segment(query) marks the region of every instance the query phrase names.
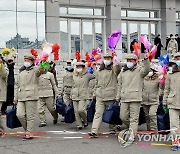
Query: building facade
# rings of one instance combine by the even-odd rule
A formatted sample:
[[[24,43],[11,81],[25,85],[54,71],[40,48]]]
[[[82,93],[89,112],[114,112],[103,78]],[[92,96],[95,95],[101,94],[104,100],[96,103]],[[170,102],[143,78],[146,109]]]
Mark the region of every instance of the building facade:
[[[16,36],[7,41],[6,42],[6,47],[9,48],[13,48],[13,47],[17,49],[29,49],[34,48],[38,49],[41,48],[43,41],[38,41],[37,38],[34,42],[29,40],[29,38],[22,38],[21,35],[17,34]]]
[[[100,47],[105,53],[107,50],[107,38],[112,31],[118,30],[122,30],[122,37],[116,48],[117,53],[122,60],[126,54],[130,52],[130,44],[134,39],[138,39],[139,35],[147,35],[149,40],[153,43],[155,38],[157,34],[161,34],[162,38],[162,42],[165,47],[165,38],[171,34],[180,34],[180,0],[46,0],[45,3],[45,24],[46,40],[49,42],[56,42],[60,43],[61,47],[61,59],[64,60],[74,58],[74,54],[77,50],[81,51],[81,54],[83,57],[86,51],[91,52],[92,48]]]

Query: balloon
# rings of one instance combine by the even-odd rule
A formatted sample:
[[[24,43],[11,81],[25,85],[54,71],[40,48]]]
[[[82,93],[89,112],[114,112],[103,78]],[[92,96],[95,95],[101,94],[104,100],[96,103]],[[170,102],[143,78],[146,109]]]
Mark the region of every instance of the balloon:
[[[122,34],[121,31],[117,30],[115,31],[111,34],[110,35],[108,38],[108,46],[111,51],[114,51],[117,45]]]

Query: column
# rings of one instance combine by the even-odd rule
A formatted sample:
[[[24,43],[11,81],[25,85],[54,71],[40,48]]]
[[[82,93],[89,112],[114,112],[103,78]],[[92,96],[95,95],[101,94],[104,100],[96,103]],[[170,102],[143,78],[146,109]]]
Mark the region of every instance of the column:
[[[121,0],[108,0],[106,6],[106,17],[107,15],[106,24],[106,38],[108,38],[108,37],[113,31],[117,30],[121,30]],[[116,52],[120,60],[121,58],[122,60],[122,45],[121,40],[120,40],[116,48]],[[107,46],[107,52],[108,50],[108,44]]]
[[[170,34],[174,34],[175,36],[176,32],[176,0],[162,0],[161,3],[161,17],[162,19],[161,24],[161,28],[162,42],[165,47],[166,44],[166,37],[170,35]]]
[[[59,5],[58,1],[45,1],[45,24],[46,40],[48,42],[53,43],[57,42],[58,43],[60,42],[59,33]]]

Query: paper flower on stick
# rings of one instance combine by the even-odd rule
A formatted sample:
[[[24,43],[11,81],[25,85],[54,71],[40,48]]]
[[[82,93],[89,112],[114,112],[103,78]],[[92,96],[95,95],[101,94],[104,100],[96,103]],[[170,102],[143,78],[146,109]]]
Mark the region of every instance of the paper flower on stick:
[[[100,48],[95,48],[97,49],[93,49],[92,51],[90,60],[93,61],[97,62],[98,60],[102,59],[103,55],[102,56],[102,52]]]
[[[80,62],[81,54],[80,56],[80,51],[76,51],[75,54],[75,56],[77,60],[77,62]]]
[[[89,74],[93,74],[93,68],[90,66],[89,66],[87,71],[88,71]]]
[[[166,65],[167,67],[169,64],[169,54],[168,53],[164,55],[163,55],[158,58],[160,65],[162,66]]]
[[[115,31],[111,34],[110,35],[108,38],[108,46],[111,51],[114,51],[115,50],[120,38],[122,34],[121,31],[117,30]]]
[[[165,83],[166,76],[169,63],[169,54],[168,53],[164,55],[163,55],[158,58],[160,66],[159,64],[159,66],[158,70],[161,75],[160,76],[160,84],[164,85]]]
[[[41,68],[45,68],[47,70],[50,68],[50,64],[47,62],[42,62],[42,64],[41,62],[39,67]]]
[[[2,49],[2,54],[3,56],[8,55],[12,52],[11,51],[9,48],[6,48]]]
[[[113,59],[113,63],[114,65],[118,65],[120,63],[117,56],[114,56]]]
[[[140,42],[143,43],[146,49],[146,52],[148,52],[149,48],[150,50],[151,44],[148,40],[146,35],[142,36],[140,36],[139,39]]]
[[[149,54],[149,59],[151,63],[152,59],[154,59],[155,56],[157,51],[157,47],[158,46],[154,45]]]
[[[15,51],[15,48],[14,47],[10,50]]]
[[[52,52],[54,55],[54,59],[55,61],[59,60],[59,54],[60,46],[56,43],[54,44],[53,44],[52,48]]]
[[[86,52],[85,55],[86,62],[90,62],[90,57],[88,52]]]
[[[49,61],[50,54],[52,53],[52,45],[46,42],[47,43],[43,44],[42,49],[42,51],[40,51],[40,61],[45,62],[45,61]]]
[[[159,65],[158,70],[158,71],[160,75],[159,79],[160,77],[160,84],[163,85],[165,84],[166,77],[168,66],[166,65],[162,65],[164,66]]]
[[[133,53],[137,56],[138,59],[140,59],[140,46],[136,41],[133,46],[132,44],[132,46],[134,49]]]
[[[38,53],[35,49],[31,49],[31,51],[30,51],[32,55],[36,58],[37,58],[38,54]]]

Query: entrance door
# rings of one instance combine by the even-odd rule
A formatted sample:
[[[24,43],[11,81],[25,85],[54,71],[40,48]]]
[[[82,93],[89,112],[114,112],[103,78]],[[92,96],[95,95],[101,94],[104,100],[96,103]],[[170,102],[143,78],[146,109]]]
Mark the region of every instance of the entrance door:
[[[130,46],[131,42],[135,39],[138,40],[139,38],[139,36],[143,35],[147,35],[148,40],[152,43],[153,46],[154,42],[154,39],[157,34],[157,23],[155,22],[151,22],[135,21],[127,21],[128,25],[127,28],[127,32],[128,48],[128,53],[130,53]],[[124,26],[125,22],[124,23],[123,21],[122,26]]]

